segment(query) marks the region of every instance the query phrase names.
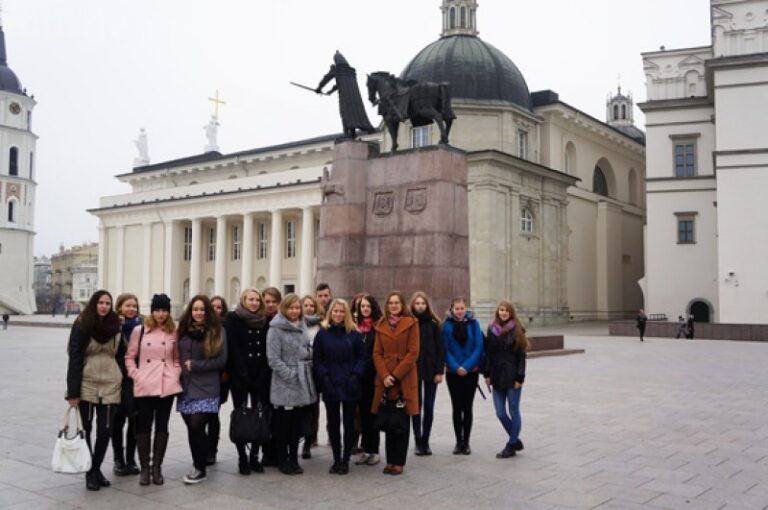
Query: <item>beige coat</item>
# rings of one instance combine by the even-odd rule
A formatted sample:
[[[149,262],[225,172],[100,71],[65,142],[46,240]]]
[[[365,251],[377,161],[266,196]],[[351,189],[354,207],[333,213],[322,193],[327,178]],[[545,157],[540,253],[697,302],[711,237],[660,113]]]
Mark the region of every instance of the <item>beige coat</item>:
[[[91,403],[114,404],[119,404],[121,400],[121,390],[123,377],[116,360],[116,356],[118,345],[121,340],[119,332],[113,339],[102,344],[93,339],[91,339],[85,351],[80,394],[80,399]]]

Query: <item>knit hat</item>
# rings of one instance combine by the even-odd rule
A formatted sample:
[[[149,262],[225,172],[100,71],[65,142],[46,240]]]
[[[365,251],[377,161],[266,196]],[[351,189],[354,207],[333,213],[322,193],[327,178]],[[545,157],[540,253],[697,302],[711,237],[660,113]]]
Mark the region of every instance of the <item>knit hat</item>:
[[[165,294],[155,294],[152,299],[151,306],[151,311],[162,310],[171,311],[171,301],[169,297]]]

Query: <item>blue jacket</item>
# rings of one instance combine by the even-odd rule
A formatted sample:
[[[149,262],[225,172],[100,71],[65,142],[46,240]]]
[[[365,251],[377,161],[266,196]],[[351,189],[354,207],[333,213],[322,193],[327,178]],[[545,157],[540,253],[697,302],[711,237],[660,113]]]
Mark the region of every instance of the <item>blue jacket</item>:
[[[366,371],[366,352],[361,333],[357,331],[347,333],[345,328],[331,325],[328,329],[321,328],[315,337],[313,345],[313,358],[316,377],[320,385],[324,401],[358,401],[361,397],[362,391],[361,380]]]
[[[470,312],[467,312],[467,340],[463,348],[454,337],[454,330],[456,322],[452,315],[447,318],[443,325],[443,337],[445,345],[446,355],[446,364],[448,372],[455,373],[461,366],[469,372],[479,368],[483,352],[483,334],[479,323]]]

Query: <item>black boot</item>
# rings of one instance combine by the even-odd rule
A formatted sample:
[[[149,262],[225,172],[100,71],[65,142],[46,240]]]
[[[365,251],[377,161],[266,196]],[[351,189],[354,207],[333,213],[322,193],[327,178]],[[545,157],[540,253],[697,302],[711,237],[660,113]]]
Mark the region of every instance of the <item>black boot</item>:
[[[253,444],[252,443],[249,458],[249,466],[251,470],[256,473],[264,473],[264,468],[259,461],[259,445]]]
[[[523,442],[518,438],[514,446],[516,451],[522,451],[524,448]]]
[[[496,454],[496,458],[502,459],[512,457],[516,455],[516,449],[514,444],[507,443],[502,451]]]
[[[137,446],[140,464],[139,483],[140,485],[145,486],[150,485],[150,459],[151,439],[149,433],[142,433],[136,435]]]
[[[312,439],[308,436],[304,438],[304,439],[302,451],[302,459],[310,459],[312,458],[311,449]]]
[[[126,476],[130,474],[125,463],[123,455],[122,447],[120,450],[115,450],[114,455],[114,462],[113,471],[116,476]]]
[[[238,467],[240,475],[251,475],[251,470],[248,457],[246,451],[245,444],[236,444],[236,448],[238,453]]]
[[[92,469],[86,472],[85,478],[86,486],[87,490],[94,491],[98,491],[101,487],[97,478],[96,471]]]
[[[415,447],[414,448],[414,454],[417,456],[424,456],[425,454],[422,438],[414,438]]]
[[[465,441],[463,444],[462,452],[460,452],[464,455],[470,455],[471,453],[471,449],[469,443],[469,441]]]
[[[459,455],[463,453],[464,445],[464,444],[463,440],[459,439],[457,439],[455,446],[452,453],[455,455]]]
[[[127,475],[136,475],[140,473],[139,468],[136,463],[135,457],[137,446],[135,436],[133,433],[133,426],[131,426],[133,419],[129,420],[128,433],[126,443],[125,454]]]
[[[95,472],[96,479],[98,483],[101,487],[109,487],[111,484],[111,482],[105,478],[103,474],[100,470],[101,469],[96,469]]]
[[[156,432],[155,435],[153,447],[152,462],[152,483],[156,485],[164,485],[164,478],[162,474],[162,466],[167,446],[169,436],[168,432]]]
[[[433,453],[430,447],[428,438],[422,438],[422,449],[424,453],[425,456],[431,456]]]

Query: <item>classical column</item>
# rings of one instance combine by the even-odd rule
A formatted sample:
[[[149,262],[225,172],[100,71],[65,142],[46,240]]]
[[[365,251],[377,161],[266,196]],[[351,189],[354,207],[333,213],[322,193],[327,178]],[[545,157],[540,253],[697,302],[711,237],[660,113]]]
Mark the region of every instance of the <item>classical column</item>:
[[[190,294],[190,298],[200,293],[201,289],[201,276],[202,262],[201,258],[202,252],[202,220],[196,217],[192,222],[191,254],[190,275],[190,285],[189,290]]]
[[[253,213],[247,213],[243,215],[243,229],[242,248],[241,271],[241,289],[249,288],[255,286],[252,273],[253,267],[254,242],[253,235],[254,230]]]
[[[175,297],[180,301],[180,296],[174,296],[173,280],[175,244],[175,222],[171,220],[164,223],[164,258],[163,273],[164,277],[163,288],[165,293],[173,299]]]
[[[107,262],[107,230],[102,223],[98,226],[99,236],[98,260],[97,273],[97,286],[99,289],[103,289],[107,288],[106,276]]]
[[[300,257],[300,283],[299,288],[302,295],[310,294],[314,294],[313,275],[313,252],[312,248],[315,235],[314,226],[315,222],[312,207],[304,207],[302,213],[302,235]]]
[[[151,303],[152,292],[151,285],[152,263],[152,252],[151,248],[152,234],[152,222],[143,224],[143,259],[142,288],[142,299],[147,303]]]
[[[227,224],[226,217],[221,216],[217,218],[216,229],[216,255],[214,276],[215,282],[215,295],[226,296],[226,269],[227,255],[226,232]]]
[[[124,263],[125,251],[124,247],[125,241],[125,226],[120,225],[117,229],[116,256],[115,286],[113,290],[115,296],[116,296],[122,293],[124,289]]]
[[[283,226],[282,213],[281,209],[272,211],[270,250],[270,258],[269,285],[281,289],[282,277],[283,242],[282,237]]]

